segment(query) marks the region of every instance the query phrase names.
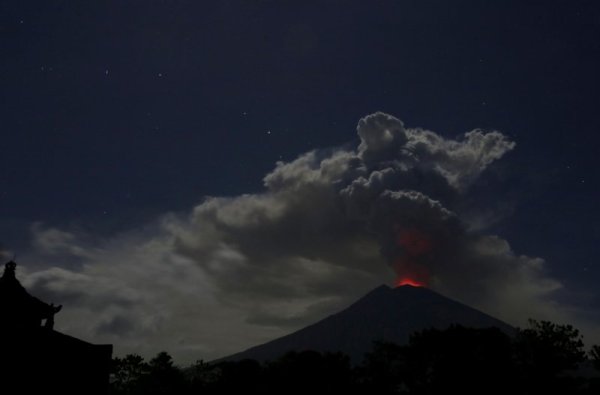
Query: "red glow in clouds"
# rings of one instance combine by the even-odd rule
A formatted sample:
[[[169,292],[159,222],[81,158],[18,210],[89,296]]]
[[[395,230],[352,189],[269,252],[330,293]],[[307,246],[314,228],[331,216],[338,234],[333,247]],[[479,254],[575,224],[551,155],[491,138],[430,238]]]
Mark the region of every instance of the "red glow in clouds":
[[[395,286],[398,287],[407,285],[415,287],[424,287],[426,284],[423,283],[413,279],[406,277],[397,280]]]
[[[393,267],[396,272],[397,278],[395,282],[395,286],[399,286],[408,285],[418,287],[424,287],[428,285],[430,277],[428,269],[424,266],[405,259],[399,259],[394,263]]]
[[[406,229],[399,229],[397,238],[397,242],[404,250],[408,255],[413,256],[419,256],[428,253],[432,247],[432,243],[429,237],[423,232],[417,229],[413,228],[408,228]]]
[[[434,244],[430,236],[421,230],[414,227],[397,227],[396,229],[396,243],[401,249],[400,254],[394,261],[392,266],[396,273],[397,277],[395,284],[397,287],[407,285],[418,287],[428,286],[430,275],[427,265],[428,256],[431,254]]]

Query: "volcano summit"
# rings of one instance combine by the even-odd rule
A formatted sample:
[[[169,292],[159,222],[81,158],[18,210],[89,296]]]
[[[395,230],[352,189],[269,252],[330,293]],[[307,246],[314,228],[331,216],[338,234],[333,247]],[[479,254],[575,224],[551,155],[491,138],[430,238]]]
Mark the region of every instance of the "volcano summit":
[[[360,362],[364,354],[371,350],[374,341],[386,341],[405,345],[413,332],[431,328],[445,329],[454,324],[475,328],[497,327],[506,333],[512,334],[515,330],[510,325],[468,306],[452,300],[424,287],[418,287],[407,285],[391,288],[385,285],[381,285],[370,292],[347,308],[320,321],[290,334],[227,357],[222,360],[254,359],[260,361],[272,360],[289,351],[313,350],[323,352],[342,352],[349,355],[354,362]]]

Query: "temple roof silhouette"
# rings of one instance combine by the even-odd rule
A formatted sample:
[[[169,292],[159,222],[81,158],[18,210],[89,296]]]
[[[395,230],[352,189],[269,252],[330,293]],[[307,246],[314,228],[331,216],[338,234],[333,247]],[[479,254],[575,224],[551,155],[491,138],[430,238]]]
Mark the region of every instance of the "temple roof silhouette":
[[[0,313],[3,319],[1,324],[5,327],[9,326],[22,328],[23,327],[29,327],[40,326],[44,319],[46,327],[52,328],[54,315],[59,312],[62,306],[55,306],[52,304],[48,304],[29,294],[16,277],[16,263],[10,260],[5,266],[3,274],[0,280]]]
[[[54,330],[54,315],[61,310],[62,305],[49,304],[28,293],[16,277],[16,263],[12,261],[5,264],[4,271],[0,280],[0,343],[0,393],[54,393],[68,395],[74,394],[107,395],[109,374],[112,352],[112,345],[96,345]]]

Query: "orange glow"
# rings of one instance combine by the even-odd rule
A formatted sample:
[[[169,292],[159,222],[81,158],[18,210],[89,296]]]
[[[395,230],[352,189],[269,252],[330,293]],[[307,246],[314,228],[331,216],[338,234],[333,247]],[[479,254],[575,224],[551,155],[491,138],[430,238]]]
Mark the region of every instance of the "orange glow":
[[[398,287],[408,285],[414,287],[423,287],[426,285],[414,279],[405,277],[405,278],[398,279],[396,283],[396,287]]]

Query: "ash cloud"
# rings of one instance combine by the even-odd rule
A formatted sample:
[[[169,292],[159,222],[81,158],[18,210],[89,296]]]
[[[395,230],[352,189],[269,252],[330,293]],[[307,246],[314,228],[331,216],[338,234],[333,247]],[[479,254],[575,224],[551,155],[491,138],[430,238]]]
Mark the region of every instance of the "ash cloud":
[[[267,304],[298,300],[313,301],[293,313],[285,302],[273,315],[288,315],[292,319],[317,302],[313,298],[331,298],[345,301],[368,288],[396,277],[419,277],[433,288],[514,322],[537,314],[549,293],[560,287],[559,283],[545,275],[541,259],[515,255],[506,241],[494,236],[485,236],[470,232],[458,209],[470,186],[493,163],[516,146],[500,132],[474,130],[457,139],[449,139],[429,130],[406,128],[401,121],[388,114],[375,113],[360,120],[357,127],[360,143],[356,149],[343,148],[309,152],[288,163],[279,162],[274,170],[264,178],[265,193],[230,198],[211,198],[195,208],[188,223],[175,229],[177,252],[196,262],[216,285],[220,300],[245,309],[252,321],[266,321],[261,307]],[[520,298],[526,298],[527,310]]]
[[[548,297],[562,285],[545,273],[543,260],[515,254],[507,241],[496,236],[477,233],[465,219],[475,217],[464,209],[470,186],[485,174],[485,170],[515,147],[515,143],[498,131],[473,130],[453,140],[426,129],[408,128],[393,116],[378,112],[360,120],[356,129],[361,142],[354,148],[344,147],[306,152],[291,162],[279,162],[264,178],[264,192],[233,197],[208,197],[186,215],[165,215],[146,229],[118,235],[91,243],[88,234],[83,242],[68,231],[34,225],[34,250],[29,257],[36,265],[26,274],[28,287],[58,303],[71,302],[72,310],[65,306],[66,323],[73,334],[95,333],[99,338],[119,344],[119,339],[126,339],[131,351],[141,353],[168,349],[183,359],[212,358],[222,356],[287,333],[333,312],[382,283],[390,284],[405,276],[418,277],[434,289],[515,324],[523,324],[526,318],[556,318],[557,310]],[[52,260],[70,262],[68,267],[44,267],[42,261],[52,254]]]

